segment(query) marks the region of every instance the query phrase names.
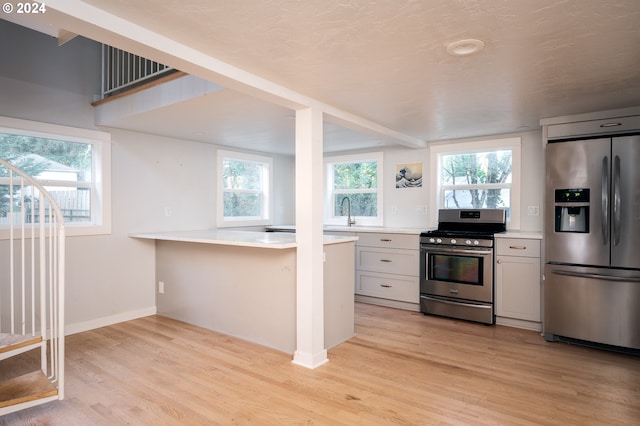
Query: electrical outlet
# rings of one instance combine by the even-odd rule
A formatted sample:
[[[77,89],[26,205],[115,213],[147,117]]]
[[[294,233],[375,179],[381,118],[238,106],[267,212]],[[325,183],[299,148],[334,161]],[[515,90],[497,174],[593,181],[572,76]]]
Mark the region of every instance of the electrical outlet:
[[[540,212],[539,211],[539,206],[528,206],[528,215],[531,216],[539,216]]]
[[[164,294],[164,283],[163,281],[159,281],[158,286],[158,291],[160,294]]]
[[[419,214],[427,214],[427,206],[420,206],[416,207],[416,213]]]
[[[397,214],[397,207],[396,205],[392,205],[391,208],[391,214]]]
[[[165,207],[164,210],[165,217],[170,217],[172,214],[171,207]]]

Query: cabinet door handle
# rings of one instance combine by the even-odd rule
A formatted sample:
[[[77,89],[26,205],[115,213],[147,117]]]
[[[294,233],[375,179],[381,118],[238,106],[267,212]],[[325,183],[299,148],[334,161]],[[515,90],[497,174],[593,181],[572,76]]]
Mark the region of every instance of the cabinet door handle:
[[[522,250],[526,250],[526,246],[509,246],[510,249]]]
[[[385,284],[380,284],[381,287],[387,288],[391,288],[393,286]]]
[[[380,237],[380,241],[385,242],[389,242],[393,241],[391,239],[381,238]]]
[[[388,263],[392,262],[392,260],[386,259],[380,259],[381,262],[385,262]]]
[[[500,260],[499,258],[497,261],[497,264],[501,264],[502,262],[501,258]]]

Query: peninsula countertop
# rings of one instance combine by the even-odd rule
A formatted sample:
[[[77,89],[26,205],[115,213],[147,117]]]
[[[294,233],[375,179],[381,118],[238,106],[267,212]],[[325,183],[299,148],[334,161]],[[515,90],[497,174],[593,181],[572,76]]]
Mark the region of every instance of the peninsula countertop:
[[[211,230],[169,231],[137,233],[128,234],[130,237],[135,238],[198,243],[224,245],[278,249],[283,249],[296,248],[297,246],[295,234],[289,233],[245,231],[218,229]],[[324,245],[335,244],[355,241],[359,238],[351,236],[324,235]]]

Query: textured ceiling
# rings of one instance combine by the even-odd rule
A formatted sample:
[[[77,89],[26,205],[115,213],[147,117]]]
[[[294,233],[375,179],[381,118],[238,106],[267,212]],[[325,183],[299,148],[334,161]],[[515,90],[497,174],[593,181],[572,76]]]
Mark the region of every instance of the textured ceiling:
[[[300,93],[421,140],[430,141],[538,129],[540,118],[628,107],[640,105],[640,3],[636,0],[483,0],[259,0],[86,0],[85,2],[233,65]],[[485,50],[467,57],[452,57],[445,52],[448,43],[467,38],[476,38],[485,41]]]

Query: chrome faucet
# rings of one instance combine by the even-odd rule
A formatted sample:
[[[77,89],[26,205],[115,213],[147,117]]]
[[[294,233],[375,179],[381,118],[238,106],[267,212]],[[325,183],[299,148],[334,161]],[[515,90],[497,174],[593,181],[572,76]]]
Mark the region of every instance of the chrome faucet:
[[[351,204],[350,199],[346,196],[341,200],[340,209],[340,215],[344,215],[343,205],[345,200],[347,201],[347,225],[350,226],[355,224],[355,219],[351,219]]]

